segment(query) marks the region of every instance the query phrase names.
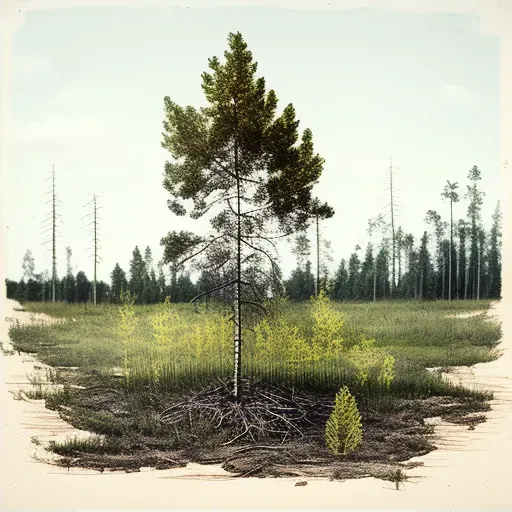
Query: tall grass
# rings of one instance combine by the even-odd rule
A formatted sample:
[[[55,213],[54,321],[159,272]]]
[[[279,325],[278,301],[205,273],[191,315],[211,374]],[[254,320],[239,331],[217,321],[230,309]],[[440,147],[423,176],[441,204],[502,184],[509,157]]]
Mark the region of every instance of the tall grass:
[[[349,385],[360,393],[385,393],[387,388],[403,396],[418,396],[446,390],[446,385],[436,377],[425,372],[424,367],[472,364],[494,358],[493,348],[501,335],[500,327],[481,316],[461,319],[447,316],[452,313],[488,309],[490,303],[483,301],[422,302],[402,301],[370,303],[333,303],[322,297],[309,303],[299,304],[278,303],[270,307],[271,313],[244,333],[243,375],[277,384],[318,389],[338,389],[342,385]],[[122,371],[129,389],[148,387],[165,390],[186,390],[202,386],[220,378],[230,377],[232,372],[232,328],[228,311],[216,306],[197,307],[186,304],[162,304],[151,306],[136,306],[128,302],[123,306],[104,305],[92,306],[40,303],[29,303],[24,306],[29,311],[45,313],[66,319],[65,323],[44,326],[39,324],[15,326],[10,331],[16,349],[37,353],[42,361],[54,366],[77,366],[87,371],[94,370],[106,373]]]

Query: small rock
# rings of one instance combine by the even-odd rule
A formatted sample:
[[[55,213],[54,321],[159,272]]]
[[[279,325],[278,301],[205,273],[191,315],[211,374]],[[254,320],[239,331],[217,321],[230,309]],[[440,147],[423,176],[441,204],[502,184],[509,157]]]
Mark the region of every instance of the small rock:
[[[305,486],[307,485],[307,481],[299,481],[295,483],[295,486]]]

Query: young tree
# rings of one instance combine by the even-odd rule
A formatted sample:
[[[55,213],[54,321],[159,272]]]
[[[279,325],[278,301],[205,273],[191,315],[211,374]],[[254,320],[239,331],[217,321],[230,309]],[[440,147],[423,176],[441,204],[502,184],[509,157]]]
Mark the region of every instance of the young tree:
[[[167,204],[176,215],[186,215],[186,209],[181,200],[193,201],[192,218],[200,218],[212,209],[217,213],[210,219],[213,232],[208,236],[201,236],[188,232],[172,232],[162,239],[165,262],[180,266],[194,258],[196,267],[210,263],[209,257],[220,249],[229,252],[235,262],[235,276],[215,289],[234,287],[234,396],[240,399],[242,333],[243,329],[242,305],[256,305],[250,292],[254,285],[246,279],[248,265],[264,267],[264,257],[270,272],[275,270],[275,262],[272,253],[275,238],[288,235],[305,226],[311,217],[312,189],[322,173],[323,159],[314,153],[312,132],[305,129],[300,145],[295,110],[290,103],[276,119],[277,99],[274,91],[265,92],[265,79],[256,77],[257,66],[241,34],[229,34],[229,50],[225,52],[225,64],[215,57],[209,60],[210,73],[202,73],[202,87],[209,105],[200,109],[180,107],[168,97],[164,99],[166,115],[162,145],[171,153],[174,161],[166,163],[164,185],[173,198]]]
[[[447,180],[445,187],[442,193],[442,197],[450,202],[450,238],[449,253],[448,292],[448,300],[452,300],[452,280],[453,268],[452,264],[453,242],[453,203],[459,202],[459,195],[456,190],[459,186],[457,182],[453,183]]]

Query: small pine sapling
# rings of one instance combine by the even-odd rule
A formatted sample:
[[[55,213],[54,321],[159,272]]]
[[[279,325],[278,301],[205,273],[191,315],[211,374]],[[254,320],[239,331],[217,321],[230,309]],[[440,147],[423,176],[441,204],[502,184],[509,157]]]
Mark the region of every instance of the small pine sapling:
[[[334,408],[326,424],[325,436],[327,447],[336,455],[342,454],[346,455],[354,451],[361,443],[363,438],[361,417],[354,397],[346,386],[343,386],[337,394],[335,400]]]

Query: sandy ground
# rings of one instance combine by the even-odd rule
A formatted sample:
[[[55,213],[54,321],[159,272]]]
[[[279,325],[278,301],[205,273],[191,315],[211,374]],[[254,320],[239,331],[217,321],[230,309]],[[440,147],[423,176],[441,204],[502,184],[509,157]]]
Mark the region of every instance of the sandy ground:
[[[439,424],[436,428],[438,450],[417,459],[425,465],[406,472],[412,478],[397,492],[393,484],[372,478],[335,482],[310,478],[307,486],[295,487],[296,479],[235,479],[219,467],[190,465],[185,468],[160,471],[143,471],[129,474],[88,471],[76,469],[67,470],[33,459],[44,455],[44,451],[31,441],[34,437],[43,442],[68,436],[89,434],[74,429],[53,412],[45,409],[42,401],[29,401],[21,399],[16,391],[31,386],[26,375],[36,371],[44,372],[44,368],[29,355],[0,355],[0,400],[2,415],[0,436],[2,460],[0,467],[0,510],[57,510],[182,509],[323,509],[379,509],[410,510],[429,509],[458,510],[512,509],[512,493],[509,488],[510,484],[512,444],[512,334],[509,320],[504,312],[512,309],[502,302],[495,305],[490,313],[503,321],[504,337],[501,346],[504,355],[496,361],[452,372],[446,377],[469,386],[482,387],[496,391],[487,421],[471,430],[466,426]],[[29,314],[12,310],[18,306],[14,301],[4,301],[0,319],[0,341],[8,343],[6,316],[29,322]]]

